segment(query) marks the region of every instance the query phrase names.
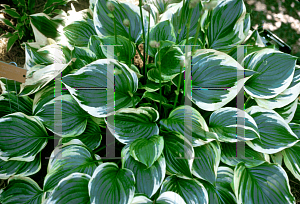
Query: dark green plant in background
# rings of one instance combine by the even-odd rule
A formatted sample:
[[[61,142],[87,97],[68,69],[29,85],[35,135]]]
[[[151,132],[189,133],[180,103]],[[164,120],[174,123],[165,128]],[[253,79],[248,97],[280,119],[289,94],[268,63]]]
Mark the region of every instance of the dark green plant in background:
[[[35,8],[36,0],[13,0],[14,8],[13,8],[8,5],[4,4],[0,4],[2,8],[0,11],[7,14],[12,17],[16,21],[16,25],[13,25],[9,20],[4,18],[0,18],[0,21],[4,22],[6,25],[14,30],[13,32],[8,32],[0,36],[0,38],[8,38],[7,53],[18,40],[20,44],[24,42],[34,42],[34,37],[32,28],[30,24],[31,17],[29,16],[37,12],[34,8]],[[77,1],[75,0],[48,0],[44,6],[43,13],[47,14],[50,16],[60,14],[64,11],[55,8],[65,4],[71,1]]]

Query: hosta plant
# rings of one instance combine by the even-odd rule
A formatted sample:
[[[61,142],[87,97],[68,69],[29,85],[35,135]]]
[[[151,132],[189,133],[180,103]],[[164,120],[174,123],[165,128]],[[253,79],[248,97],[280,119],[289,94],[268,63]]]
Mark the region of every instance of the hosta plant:
[[[0,193],[0,203],[85,203],[108,204],[144,204],[148,203],[197,204],[281,204],[296,203],[289,184],[289,179],[283,165],[287,167],[296,179],[300,180],[300,105],[299,101],[300,87],[300,70],[296,63],[296,57],[281,52],[271,47],[263,47],[258,44],[260,36],[250,29],[250,18],[246,11],[243,0],[225,0],[206,2],[187,0],[172,4],[158,0],[136,6],[130,3],[120,3],[115,1],[91,0],[88,11],[73,11],[58,17],[62,23],[53,22],[55,17],[42,18],[45,14],[36,15],[39,21],[33,22],[39,41],[26,45],[26,64],[27,74],[25,83],[19,84],[16,91],[10,80],[2,80],[4,93],[0,96],[0,147],[0,179],[8,179],[8,184]],[[132,61],[137,51],[143,60],[143,67],[136,67]],[[144,44],[144,51],[137,50],[139,44]],[[42,175],[41,170],[46,170],[42,178],[34,175]],[[58,144],[51,141],[59,138]]]

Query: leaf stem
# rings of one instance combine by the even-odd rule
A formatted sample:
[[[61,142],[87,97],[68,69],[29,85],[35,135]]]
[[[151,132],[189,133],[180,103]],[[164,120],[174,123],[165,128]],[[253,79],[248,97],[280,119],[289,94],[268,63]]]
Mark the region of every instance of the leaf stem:
[[[181,83],[182,75],[182,66],[180,66],[180,72],[178,85],[177,90],[175,93],[176,94],[173,108],[174,109],[176,108],[176,104],[178,100],[179,92]],[[189,32],[191,17],[192,12],[189,12],[187,27],[187,30],[186,41],[185,45],[188,45]],[[187,58],[187,54],[189,53],[185,53],[186,58]]]
[[[157,50],[159,58],[159,63],[158,61],[159,69],[159,84],[160,90],[159,88],[160,98],[159,109],[159,113],[161,113],[161,97],[162,93],[161,80],[161,55],[158,47]]]
[[[144,71],[146,69],[145,66],[145,62],[146,58],[145,53],[145,34],[144,25],[142,11],[142,0],[139,0],[140,13],[141,23],[142,21],[143,36],[143,46],[144,44],[143,49],[143,55],[144,53],[143,58],[143,67]],[[145,78],[145,84],[146,82],[146,76]],[[145,72],[144,74],[146,74]]]
[[[131,49],[131,26],[129,23],[129,29],[128,27],[129,31],[129,46]],[[131,70],[131,50],[128,55],[129,55],[129,67]]]
[[[114,10],[112,13],[114,17],[113,20],[114,18],[114,32],[115,40],[115,44],[118,45],[117,40],[116,27],[116,21],[114,13]],[[118,51],[117,47],[115,48],[116,50],[117,54],[117,58],[119,61]]]

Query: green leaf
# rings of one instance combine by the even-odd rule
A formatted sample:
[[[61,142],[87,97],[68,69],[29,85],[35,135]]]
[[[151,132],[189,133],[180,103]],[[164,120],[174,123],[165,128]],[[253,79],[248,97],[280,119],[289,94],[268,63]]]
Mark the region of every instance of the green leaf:
[[[158,135],[159,131],[157,124],[155,123],[159,117],[159,113],[154,108],[150,107],[141,107],[137,108],[125,108],[118,111],[114,116],[114,124],[111,124],[111,121],[105,121],[109,130],[113,133],[115,138],[119,141],[124,144],[132,143],[135,139],[140,138],[149,138],[154,135]]]
[[[214,185],[216,181],[217,176],[217,172],[220,161],[221,153],[220,145],[215,141],[206,144],[198,147],[194,147],[195,155],[195,159],[193,163],[193,175],[199,178],[207,181]]]
[[[159,61],[159,55],[160,53],[161,65],[162,69],[161,70],[161,78],[162,76],[164,82],[168,82],[180,73],[180,61],[182,61],[184,60],[184,56],[182,51],[178,47],[174,46],[168,46],[161,49],[160,49],[159,53],[156,53],[155,56],[155,63],[156,67],[159,67],[158,63]]]
[[[9,20],[4,18],[0,18],[0,22],[1,21],[7,25],[8,26],[14,29],[15,31],[16,29],[16,28]]]
[[[107,57],[104,54],[100,45],[101,45],[101,39],[100,37],[96,35],[91,35],[88,44],[88,49],[89,49],[96,55],[97,59],[104,59]]]
[[[166,119],[161,119],[160,121],[160,125],[167,129],[172,131],[176,131],[183,135],[191,142],[193,146],[199,146],[204,144],[210,141],[214,140],[218,138],[216,134],[214,133],[208,132],[208,127],[204,119],[198,111],[190,106],[180,106],[171,111],[169,117]],[[191,124],[188,124],[188,120],[191,120]]]
[[[18,34],[16,31],[13,35],[13,36],[10,37],[7,43],[7,52],[9,52],[14,44],[19,38]]]
[[[32,110],[33,102],[31,98],[27,96],[18,96],[15,91],[9,91],[11,92],[6,92],[1,94],[0,97],[0,107],[1,111],[0,113],[0,117],[2,117],[8,114],[17,112],[21,112],[27,115],[32,115]],[[10,108],[11,106],[11,110]]]
[[[297,123],[300,124],[300,102],[298,102],[297,105],[297,107],[293,118],[291,122],[293,123]]]
[[[41,154],[38,155],[40,156],[36,156],[34,160],[30,162],[20,161],[13,160],[7,161],[2,161],[4,160],[0,159],[0,167],[1,165],[0,174],[0,179],[7,179],[12,176],[29,176],[37,173],[41,168]]]
[[[285,106],[281,108],[275,108],[274,111],[276,111],[287,123],[291,122],[296,112],[297,108],[298,101],[299,101],[297,97],[296,100]]]
[[[281,108],[290,104],[296,100],[300,93],[300,69],[295,69],[294,75],[291,83],[288,88],[275,97],[270,99],[265,99],[255,98],[255,100],[259,106],[269,109]],[[284,67],[286,66],[285,64]]]
[[[237,151],[241,151],[239,150],[237,150],[237,144],[231,143],[220,143],[222,144],[221,149],[222,147],[221,161],[227,165],[235,167],[238,163],[243,162],[244,162],[246,167],[254,167],[259,165],[265,162],[266,161],[263,154],[252,149],[247,145],[245,145],[245,149],[243,155],[244,153],[245,158],[241,158],[237,157]]]
[[[68,39],[70,44],[76,46],[83,47],[87,47],[90,39],[90,36],[96,35],[97,34],[92,20],[88,20],[86,21],[75,21],[63,28],[64,34],[67,38]]]
[[[130,55],[130,59],[134,58],[136,51],[135,44],[131,41],[129,44],[129,39],[126,37],[119,35],[117,35],[117,44],[115,42],[115,37],[113,36],[104,36],[100,38],[102,47],[101,45],[102,52],[103,52],[105,57],[103,58],[107,58],[108,55],[114,56],[114,60],[115,59],[119,61],[123,61],[127,64],[129,63],[128,59]],[[114,47],[114,52],[116,53],[108,53],[107,46],[104,45],[121,45],[123,46],[118,46]],[[118,53],[120,54],[118,58],[117,56],[117,52]]]
[[[29,177],[13,176],[8,180],[8,184],[5,189],[1,189],[0,192],[0,201],[2,204],[21,203],[42,203],[43,191],[35,181]]]
[[[53,44],[49,44],[51,45],[47,45],[37,50],[37,54],[41,56],[44,60],[46,57],[46,60],[51,62],[52,63],[56,63],[65,64],[72,59],[68,59],[71,52],[67,47],[61,45]]]
[[[88,147],[92,150],[94,150],[99,147],[102,139],[101,131],[99,127],[92,119],[88,119],[86,128],[84,132],[78,136],[67,137],[61,138],[61,143],[66,143],[72,140],[73,139],[78,139],[82,142]]]
[[[250,70],[245,70],[240,64],[227,54],[217,51],[209,49],[201,49],[196,52],[192,59],[192,89],[192,101],[200,108],[207,111],[213,111],[218,109],[222,107],[231,101],[237,94],[243,86],[241,85],[249,79],[254,72]],[[244,76],[239,79],[239,75],[240,76]],[[237,74],[238,72],[242,74],[244,75]]]
[[[290,204],[295,203],[295,199],[291,193],[290,188],[288,181],[288,177],[284,169],[277,164],[270,164],[266,162],[259,166],[250,168],[245,167],[244,163],[240,163],[235,167],[234,174],[234,188],[238,203],[248,204],[253,203],[262,203],[266,204],[283,203]]]
[[[134,175],[131,170],[125,168],[119,169],[115,163],[111,162],[107,162],[100,165],[96,168],[89,182],[88,186],[90,198],[91,203],[100,204],[122,203],[126,204],[130,204],[134,196],[135,188],[135,180]]]
[[[159,93],[154,92],[150,92],[146,91],[143,95],[142,98],[146,98],[159,103],[161,102],[162,105],[168,108],[172,108],[174,106],[170,104],[169,105],[167,98],[163,96],[161,96],[161,99]]]
[[[233,192],[229,191],[228,190],[228,189],[218,186],[214,186],[211,184],[207,182],[203,182],[203,185],[207,191],[208,194],[209,204],[235,204],[237,203],[236,198]]]
[[[7,161],[11,160],[24,161],[28,162],[33,161],[38,153],[46,146],[48,139],[47,140],[48,135],[46,130],[42,123],[38,119],[33,116],[28,116],[20,112],[15,112],[17,113],[10,114],[0,118],[0,130],[1,128],[0,137],[0,159]]]
[[[218,140],[222,142],[235,142],[243,140],[247,141],[255,139],[260,137],[257,125],[255,121],[249,114],[242,110],[235,108],[230,107],[226,107],[217,110],[212,113],[209,119],[209,130],[217,134],[219,138]],[[239,126],[240,130],[238,132],[237,129]],[[237,122],[240,121],[241,125]]]
[[[91,63],[97,60],[97,57],[94,52],[93,52],[88,48],[82,47],[78,47],[76,45],[72,51],[71,50],[72,58],[76,58],[81,60],[85,65],[86,63],[86,65]]]
[[[51,154],[48,165],[47,170],[47,174],[44,180],[44,192],[48,191],[52,191],[58,184],[62,179],[72,174],[77,172],[79,173],[83,173],[87,174],[91,176],[96,169],[98,165],[103,162],[97,161],[99,162],[94,161],[97,159],[91,151],[78,139],[75,139],[63,145],[55,148]]]
[[[125,64],[119,62],[113,59],[110,60],[106,59],[100,59],[95,61],[80,69],[73,74],[68,74],[62,78],[63,83],[74,98],[81,107],[87,112],[91,115],[95,117],[105,117],[112,114],[114,110],[117,111],[123,108],[127,108],[132,106],[132,100],[129,92],[133,94],[137,91],[138,83],[138,79],[135,73]],[[107,103],[113,104],[113,101],[107,101],[107,94],[111,94],[106,90],[107,86],[107,69],[109,65],[113,65],[115,69],[115,108],[113,105],[111,108],[107,107]],[[137,104],[137,97],[135,95],[134,99]],[[87,88],[85,89],[81,89],[75,90],[78,88]],[[102,88],[100,89],[92,89],[94,88]]]
[[[188,44],[186,44],[186,39],[184,39],[178,44],[181,45],[194,45],[194,43],[195,37],[189,37]],[[196,47],[194,48],[195,50],[204,48],[203,43],[200,38],[198,38],[195,45],[199,45],[197,46],[191,46],[193,47],[191,48]],[[179,46],[179,47],[184,55],[185,55],[186,52],[185,51],[186,47],[184,46]]]
[[[149,32],[149,41],[150,43],[150,39],[158,42],[163,41],[167,41],[165,40],[171,41],[175,43],[176,41],[176,36],[174,30],[174,28],[169,19],[164,21],[160,22],[155,25],[152,27],[151,28]],[[156,55],[157,51],[157,49],[150,46],[148,48],[148,56],[149,54],[152,58],[153,57]],[[146,43],[148,40],[147,35],[146,37]]]
[[[182,197],[178,194],[174,192],[170,191],[166,191],[168,192],[165,192],[161,194],[160,195],[155,202],[157,204],[186,204],[186,203]]]
[[[227,0],[225,1],[221,1],[213,10],[210,19],[210,23],[208,27],[207,33],[209,48],[220,50],[226,50],[234,47],[244,41],[247,35],[247,31],[251,28],[244,22],[249,20],[246,15],[246,8],[244,4],[243,0]]]
[[[222,187],[228,190],[232,191],[233,189],[231,187],[232,179],[233,181],[234,172],[231,168],[224,166],[220,166],[218,167],[217,176],[216,185],[220,187]]]
[[[131,156],[130,155],[129,144],[125,146],[124,146],[121,153],[122,159],[122,168],[126,168],[131,170],[134,174],[135,175],[136,187],[136,192],[145,194],[146,195],[150,198],[151,197],[158,191],[165,177],[166,169],[166,163],[165,158],[163,154],[154,162],[152,166],[148,168],[147,166],[137,161]]]
[[[245,89],[246,93],[255,98],[266,99],[274,98],[275,97],[288,88],[293,80],[294,72],[295,71],[296,57],[271,49],[267,48],[262,50],[254,52],[246,56],[243,62],[245,68],[258,72],[250,78],[245,84]]]
[[[0,10],[3,12],[9,15],[14,18],[21,18],[20,14],[16,11],[17,10],[13,8],[9,8],[9,9]]]
[[[300,142],[299,142],[293,146],[282,151],[282,155],[283,155],[284,162],[286,166],[289,170],[295,177],[296,178],[300,181],[300,154],[299,156],[300,148]]]
[[[91,176],[87,174],[81,173],[72,173],[72,174],[62,179],[54,189],[53,191],[45,202],[45,204],[56,203],[89,203],[90,199],[88,191],[88,184],[90,180]]]
[[[21,89],[19,94],[22,96],[27,95],[29,95],[35,93],[44,87],[59,74],[70,65],[72,61],[71,61],[67,64],[61,64],[55,63],[47,66],[36,71],[33,67],[27,72],[26,77],[26,81],[20,85]]]
[[[184,6],[182,1],[172,7],[167,9],[162,15],[160,18],[160,22],[162,22],[166,20],[170,20],[174,28],[174,31],[176,35],[176,41],[177,43],[182,41],[182,40],[186,39],[188,22],[188,17],[192,12],[191,17],[191,19],[189,31],[189,36],[195,36],[197,29],[198,24],[198,20],[201,16],[202,9],[202,4],[198,3],[195,8],[191,9],[189,8],[189,4],[192,0],[186,0]],[[203,43],[203,41],[204,35],[202,31],[200,31],[198,39],[199,37]],[[177,37],[177,33],[179,33],[178,38]]]
[[[36,114],[36,115],[43,123],[48,129],[57,135],[64,137],[72,137],[80,135],[85,131],[87,123],[87,119],[89,116],[78,104],[71,95],[67,94],[68,95],[62,95],[53,99],[45,104],[43,106]],[[55,107],[57,106],[59,100],[61,104],[61,117],[55,116],[56,111]],[[62,129],[60,130],[63,132],[57,132],[55,128],[57,126],[54,124],[61,124]]]
[[[135,160],[140,162],[146,165],[149,169],[154,163],[160,156],[161,155],[164,148],[164,141],[162,136],[156,135],[154,135],[149,138],[138,138],[133,141],[130,145],[130,154]]]
[[[174,175],[173,175],[166,178],[162,185],[160,193],[166,192],[168,191],[172,191],[179,194],[184,200],[187,204],[191,204],[195,203],[202,204],[208,204],[208,195],[206,190],[202,184],[198,181],[195,179],[186,179],[180,178]]]
[[[41,42],[40,40],[36,40],[38,39],[40,35],[43,35],[44,37],[54,39],[60,36],[58,29],[59,24],[54,21],[47,15],[43,13],[36,13],[38,14],[34,14],[30,15],[30,23],[33,28],[34,33],[36,41],[37,42]]]
[[[145,196],[141,195],[135,195],[135,196],[130,204],[153,204],[153,203],[150,199]]]
[[[269,154],[273,154],[282,151],[282,150],[292,146],[298,142],[298,138],[281,116],[273,110],[264,109],[258,106],[253,106],[245,110],[249,115],[253,117],[258,127],[260,138],[249,141],[245,141],[251,148],[258,152]]]
[[[140,44],[142,41],[141,37],[142,33],[142,24],[140,16],[140,12],[139,7],[133,4],[127,2],[121,3],[115,1],[111,1],[115,8],[114,12],[114,16],[116,20],[116,33],[127,38],[128,38],[129,34],[128,28],[122,23],[125,18],[130,21],[130,32],[131,38],[135,43]],[[93,19],[97,34],[97,35],[102,36],[114,36],[114,20],[107,15],[110,12],[106,6],[106,1],[97,1],[94,11],[93,15]],[[146,34],[149,27],[149,23],[146,18],[148,14],[144,9],[143,14],[143,20],[144,30]],[[150,27],[154,26],[154,21],[152,16],[150,16]]]
[[[161,129],[160,133],[164,138],[164,140],[165,144],[163,153],[166,159],[166,161],[167,167],[166,165],[167,174],[175,174],[181,176],[185,178],[192,178],[192,166],[194,159],[195,154],[194,151],[192,144],[182,135],[178,132],[174,131],[162,131]]]
[[[289,123],[289,125],[292,130],[297,136],[300,140],[300,124],[293,123]]]

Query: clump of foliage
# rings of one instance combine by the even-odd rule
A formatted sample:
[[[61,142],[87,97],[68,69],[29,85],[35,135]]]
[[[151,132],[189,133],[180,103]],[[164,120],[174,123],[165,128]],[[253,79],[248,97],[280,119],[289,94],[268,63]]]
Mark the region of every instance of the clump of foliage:
[[[73,9],[68,15],[53,17],[38,15],[32,25],[36,27],[39,41],[25,44],[27,74],[25,83],[19,84],[16,92],[9,82],[0,98],[0,164],[0,179],[8,179],[8,186],[0,192],[1,203],[72,203],[125,204],[169,203],[178,204],[234,204],[264,203],[268,204],[295,203],[295,198],[291,193],[288,175],[282,167],[283,162],[295,177],[300,181],[300,105],[299,101],[300,87],[300,70],[296,63],[296,57],[260,44],[261,40],[257,31],[250,31],[250,18],[246,11],[243,0],[226,0],[203,2],[188,0],[172,4],[159,0],[153,0],[142,7],[142,1],[138,7],[130,3],[101,0],[91,0],[89,9],[77,12]],[[41,156],[41,152],[50,140],[55,138],[52,134],[60,136],[59,145],[55,146],[48,163],[46,176],[40,186],[33,178],[39,171],[44,160]],[[138,51],[144,63],[144,67],[136,67],[132,62],[138,46],[143,43],[145,50],[143,54]],[[236,151],[237,144],[245,142],[244,149]],[[60,96],[55,95],[58,87],[62,87]]]
[[[4,4],[0,4],[0,6],[4,8],[0,10],[0,12],[6,13],[16,21],[16,25],[13,25],[9,20],[4,18],[0,18],[3,23],[14,30],[13,33],[8,32],[0,36],[0,38],[8,38],[7,49],[7,53],[18,40],[20,44],[24,42],[33,42],[34,40],[33,30],[30,25],[30,21],[36,19],[32,14],[36,13],[35,6],[36,0],[13,0],[13,5],[14,4],[15,8],[11,8],[11,6]],[[71,1],[77,1],[75,0],[47,0],[42,12],[51,16],[52,15],[62,14],[65,11],[56,8],[67,3]]]

